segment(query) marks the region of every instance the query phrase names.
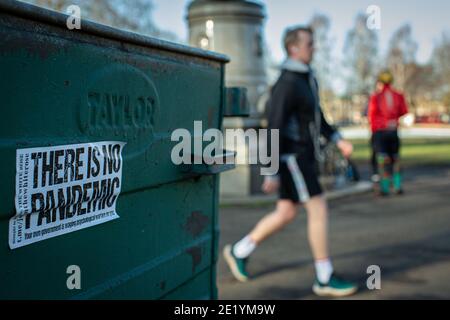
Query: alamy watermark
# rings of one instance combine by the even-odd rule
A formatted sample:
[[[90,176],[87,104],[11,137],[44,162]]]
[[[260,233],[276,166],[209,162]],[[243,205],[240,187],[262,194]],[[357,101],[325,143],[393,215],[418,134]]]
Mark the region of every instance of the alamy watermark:
[[[177,129],[172,132],[171,141],[178,142],[172,149],[171,156],[172,162],[177,165],[184,164],[200,164],[205,163],[209,165],[218,164],[259,164],[263,166],[260,170],[261,175],[273,175],[277,173],[279,168],[279,129],[274,129],[270,130],[264,129],[248,129],[244,131],[243,129],[226,129],[224,134],[219,130],[215,128],[210,128],[203,132],[202,121],[194,121],[194,129],[193,136],[189,130],[182,128]],[[228,148],[236,150],[247,144],[247,157],[238,156],[234,159],[228,157],[224,158],[216,157],[223,152],[225,140]]]
[[[73,289],[80,290],[81,288],[81,270],[79,266],[77,265],[71,265],[67,267],[66,272],[69,276],[66,281],[66,285],[69,290],[75,290]]]
[[[381,9],[379,6],[375,5],[370,5],[366,10],[367,17],[366,24],[367,28],[370,30],[380,30],[381,28]]]
[[[69,30],[71,30],[75,29],[80,30],[81,28],[81,9],[79,6],[75,5],[71,5],[67,7],[66,12],[69,16],[66,21],[66,25]]]
[[[370,274],[366,282],[367,288],[370,290],[380,290],[381,288],[381,268],[377,265],[369,265],[367,269],[367,274]]]

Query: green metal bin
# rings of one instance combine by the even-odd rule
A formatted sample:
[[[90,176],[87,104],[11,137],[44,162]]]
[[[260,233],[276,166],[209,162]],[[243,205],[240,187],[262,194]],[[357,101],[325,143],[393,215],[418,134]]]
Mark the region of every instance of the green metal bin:
[[[221,128],[223,115],[232,116],[242,111],[234,104],[242,93],[224,88],[224,65],[228,61],[226,56],[157,40],[82,20],[81,30],[69,30],[66,26],[66,15],[11,0],[1,0],[0,5],[0,86],[1,106],[0,131],[0,299],[217,299],[216,278],[216,264],[218,257],[218,199],[219,173],[233,166],[217,166],[212,171],[181,168],[171,162],[171,151],[175,143],[171,139],[171,133],[178,128],[185,128],[192,132],[194,121],[202,121],[204,128]],[[105,174],[110,160],[116,161],[120,176],[108,199],[105,192],[105,203],[114,202],[116,218],[105,221],[101,214],[99,223],[90,222],[88,213],[78,210],[75,217],[61,215],[63,203],[69,204],[69,194],[75,199],[81,199],[81,193],[75,192],[75,168],[82,168],[78,158],[96,152],[103,157]],[[17,192],[50,192],[39,187],[56,188],[56,182],[61,183],[62,201],[37,196],[34,204],[41,215],[25,211],[16,220],[18,203],[30,195]],[[22,228],[28,214],[32,226],[54,226],[26,236],[39,239],[29,244],[11,248],[11,240],[24,229],[11,230],[12,223]],[[62,217],[65,223],[75,218],[89,226],[46,238],[44,234],[54,234]],[[18,183],[24,164],[32,181],[33,170],[42,162],[42,176],[35,172],[35,189]],[[70,266],[78,266],[80,288],[69,288]],[[64,201],[65,179],[72,184]],[[52,163],[53,173],[47,173],[43,167]],[[83,189],[88,200],[90,192],[84,183]],[[101,208],[100,201],[91,208]],[[113,148],[112,153],[108,153],[108,146]],[[73,160],[74,168],[67,163]],[[79,220],[82,213],[86,219]],[[45,211],[44,202],[50,212]]]

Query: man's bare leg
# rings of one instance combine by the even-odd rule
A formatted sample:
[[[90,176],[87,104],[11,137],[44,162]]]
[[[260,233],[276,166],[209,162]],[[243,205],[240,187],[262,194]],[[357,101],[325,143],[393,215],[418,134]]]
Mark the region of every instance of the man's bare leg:
[[[305,205],[307,211],[308,225],[308,238],[312,253],[315,260],[323,260],[329,258],[328,237],[328,207],[326,201],[322,195],[316,196],[310,199]]]
[[[275,211],[268,214],[260,220],[248,235],[236,243],[233,249],[233,254],[237,257],[242,259],[246,258],[254,251],[257,246],[266,239],[280,230],[289,223],[293,221],[297,214],[298,206],[297,204],[290,200],[278,200]]]
[[[328,237],[328,207],[325,199],[321,194],[310,199],[305,205],[307,211],[308,225],[308,238],[314,260],[317,281],[314,282],[313,291],[320,296],[331,296],[338,297],[352,294],[357,291],[357,286],[347,281],[340,279],[333,275],[334,270],[331,262],[329,258]],[[287,200],[279,200],[275,211],[265,216],[248,235],[239,241],[234,245],[227,245],[224,249],[224,256],[232,272],[237,279],[241,281],[247,281],[249,277],[246,268],[247,257],[255,250],[256,246],[291,222],[296,217],[298,206],[291,201]]]
[[[249,235],[250,239],[257,245],[264,241],[266,239],[280,230],[285,226],[294,220],[297,214],[298,208],[298,204],[296,204],[290,200],[277,200],[276,210],[270,213],[260,220],[254,228]]]
[[[325,198],[321,195],[311,198],[305,205],[307,211],[308,227],[308,238],[310,246],[314,259],[317,279],[322,283],[328,283],[333,272],[333,267],[329,257],[328,238],[328,207]]]
[[[305,204],[308,220],[308,239],[315,262],[316,277],[317,281],[314,283],[313,290],[317,295],[339,297],[350,295],[357,291],[357,286],[354,284],[339,278],[333,275],[334,271],[333,266],[329,257],[328,236],[328,209],[326,199],[321,195],[312,198]]]
[[[299,205],[289,200],[278,200],[276,210],[262,218],[248,235],[236,244],[235,253],[239,258],[245,258],[261,243],[269,237],[274,234],[293,221],[297,214]],[[329,259],[328,244],[328,209],[327,204],[323,196],[316,196],[309,200],[305,205],[308,217],[308,237],[313,256],[316,262]]]
[[[292,221],[296,217],[297,213],[298,205],[289,200],[279,200],[277,203],[275,212],[270,213],[260,220],[250,233],[234,245],[226,245],[224,248],[224,257],[228,264],[234,276],[240,281],[247,281],[249,277],[247,273],[245,265],[247,257],[256,249],[257,245],[281,229]]]

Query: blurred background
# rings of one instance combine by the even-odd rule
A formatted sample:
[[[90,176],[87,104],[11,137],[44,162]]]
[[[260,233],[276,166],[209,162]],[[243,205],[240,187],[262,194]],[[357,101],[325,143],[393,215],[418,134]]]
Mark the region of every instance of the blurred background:
[[[63,12],[72,4],[80,5],[82,17],[105,24],[158,38],[220,52],[230,56],[232,62],[227,65],[226,81],[228,86],[247,86],[251,112],[250,118],[225,119],[224,128],[262,128],[266,125],[264,117],[265,105],[271,85],[275,82],[279,73],[279,66],[285,58],[281,39],[285,28],[290,25],[303,24],[311,25],[315,32],[316,53],[313,64],[319,81],[322,106],[329,121],[341,128],[345,137],[350,139],[357,145],[353,160],[363,162],[370,156],[366,113],[369,95],[374,91],[376,77],[380,70],[388,68],[394,73],[395,88],[405,93],[410,113],[403,118],[405,140],[403,154],[405,161],[432,162],[450,162],[450,150],[447,146],[450,139],[450,27],[446,15],[450,10],[450,2],[440,0],[418,1],[396,1],[378,0],[375,4],[379,11],[373,11],[372,2],[349,0],[337,2],[324,0],[313,1],[277,0],[254,1],[232,0],[94,0],[28,0],[28,2]],[[221,192],[223,197],[247,196],[260,194],[261,179],[257,165],[240,165],[236,170],[222,175]],[[238,157],[246,157],[249,152],[247,145],[239,145]],[[368,28],[368,20],[373,18],[375,13],[380,26]]]
[[[251,117],[224,119],[224,128],[264,128],[266,124],[264,113],[269,91],[280,71],[279,66],[285,58],[281,40],[285,27],[298,24],[311,25],[314,30],[316,52],[313,64],[319,81],[322,107],[329,121],[340,128],[343,135],[354,143],[355,151],[352,159],[357,166],[361,180],[369,180],[370,136],[366,114],[369,96],[375,89],[376,78],[380,70],[389,68],[394,76],[394,87],[405,93],[410,113],[403,118],[400,134],[402,141],[401,157],[404,170],[406,196],[387,199],[376,198],[371,193],[351,192],[344,198],[331,195],[338,189],[348,187],[348,183],[338,185],[336,160],[331,152],[331,168],[325,166],[325,180],[331,208],[331,244],[337,269],[348,270],[348,275],[356,281],[365,282],[367,265],[373,264],[381,266],[383,279],[382,290],[372,292],[363,288],[357,298],[450,298],[450,208],[450,29],[450,2],[441,0],[362,1],[358,0],[329,1],[269,0],[259,1],[224,0],[28,0],[28,2],[66,13],[67,6],[75,4],[80,6],[82,18],[166,40],[227,54],[231,59],[226,72],[227,86],[247,86]],[[286,299],[311,298],[310,285],[313,273],[307,241],[305,216],[303,215],[280,235],[264,244],[265,250],[257,250],[249,267],[256,280],[244,285],[235,282],[221,260],[218,273],[220,297],[235,299]],[[273,208],[273,199],[259,199],[261,179],[256,165],[239,165],[237,169],[221,176],[221,245],[235,241],[252,227],[253,223]],[[241,145],[237,147],[238,157],[248,154],[249,145]],[[375,15],[380,25],[370,28],[368,22]]]
[[[450,3],[441,0],[419,1],[395,1],[380,0],[375,3],[380,9],[380,29],[371,30],[366,26],[367,10],[373,3],[369,1],[341,1],[337,3],[330,1],[261,0],[251,2],[261,4],[261,28],[259,36],[265,60],[265,66],[269,85],[276,80],[278,66],[284,58],[281,40],[284,27],[297,24],[310,24],[316,32],[316,53],[314,65],[321,86],[323,107],[327,110],[328,117],[337,124],[361,124],[365,123],[364,112],[368,94],[373,91],[376,75],[380,69],[388,67],[394,72],[397,88],[406,93],[416,123],[450,123],[449,110],[450,104],[450,27],[446,15],[450,10]],[[206,22],[204,26],[205,39],[189,39],[190,27],[198,27],[188,21],[188,6],[193,4],[191,0],[94,0],[28,0],[28,2],[63,12],[73,3],[82,8],[82,17],[116,27],[171,41],[199,46],[209,50],[224,51],[222,43],[213,44],[215,37],[224,38],[216,32],[208,36]],[[206,7],[210,11],[202,14],[212,21],[218,13],[211,10],[211,3],[225,4],[247,1],[201,0],[196,2],[198,7]],[[251,12],[248,19],[253,19],[258,15]]]

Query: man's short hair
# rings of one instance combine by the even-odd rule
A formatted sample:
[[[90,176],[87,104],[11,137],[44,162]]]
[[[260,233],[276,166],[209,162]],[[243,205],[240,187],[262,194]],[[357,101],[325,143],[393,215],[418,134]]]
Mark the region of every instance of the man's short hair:
[[[303,31],[309,33],[313,36],[313,30],[311,27],[307,26],[293,26],[287,28],[284,33],[283,42],[286,54],[289,55],[289,46],[295,44],[299,41],[299,37],[298,32]]]

